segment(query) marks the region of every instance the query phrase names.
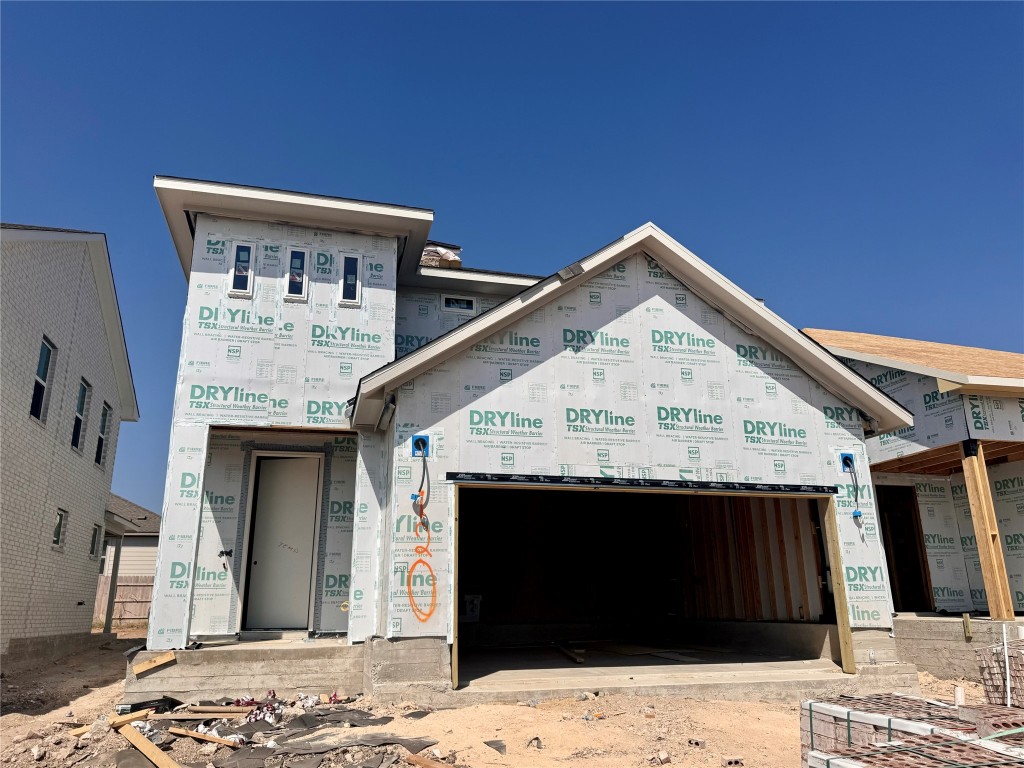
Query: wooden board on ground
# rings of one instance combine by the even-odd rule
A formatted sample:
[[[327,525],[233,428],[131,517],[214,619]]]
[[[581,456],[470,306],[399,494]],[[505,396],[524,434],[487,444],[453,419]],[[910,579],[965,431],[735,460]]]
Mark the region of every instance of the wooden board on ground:
[[[199,713],[182,711],[150,715],[149,720],[194,720],[199,721],[221,719],[235,719],[241,716],[242,713],[235,714],[231,713],[223,714],[219,715],[215,713]]]
[[[117,730],[123,736],[141,753],[158,768],[183,768],[180,764],[156,746],[131,725],[125,725]]]
[[[203,741],[230,746],[234,748],[238,748],[238,743],[230,740],[195,731],[189,730],[184,728],[172,727],[168,729],[169,733],[179,736],[188,737]]]
[[[186,706],[186,711],[193,713],[248,714],[255,706],[209,705],[211,706],[192,705]]]
[[[118,715],[114,713],[110,715],[107,723],[110,728],[116,729],[125,724],[139,720],[146,720],[155,711],[152,709],[146,709],[126,715]],[[92,728],[94,724],[90,724],[74,728],[68,732],[68,735],[77,737],[89,732]]]
[[[176,656],[174,651],[170,651],[156,656],[146,661],[132,665],[132,672],[137,676],[156,668],[176,661]]]
[[[420,768],[452,768],[449,764],[444,763],[417,755],[411,754],[405,756],[404,759],[407,764],[417,766]]]

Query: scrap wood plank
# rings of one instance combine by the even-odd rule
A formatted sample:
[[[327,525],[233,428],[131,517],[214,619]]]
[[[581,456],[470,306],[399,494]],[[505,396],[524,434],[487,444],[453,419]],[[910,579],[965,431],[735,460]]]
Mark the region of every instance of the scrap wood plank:
[[[201,721],[205,720],[226,719],[235,719],[243,713],[227,713],[223,715],[219,715],[214,713],[199,713],[182,711],[150,715],[149,720],[196,720]]]
[[[432,759],[426,758],[413,754],[409,754],[404,757],[404,761],[408,764],[416,766],[420,768],[452,768],[449,764],[443,763]]]
[[[156,656],[147,661],[141,662],[132,666],[132,672],[137,676],[151,670],[169,663],[176,661],[176,656],[174,651],[170,651]]]
[[[256,705],[248,706],[218,705],[190,705],[186,707],[186,711],[192,713],[211,713],[234,714],[246,714],[253,710]]]
[[[119,728],[118,733],[125,737],[128,741],[152,763],[159,768],[183,768],[180,764],[151,742],[130,724]]]
[[[236,749],[239,745],[237,742],[203,733],[183,728],[171,727],[168,732],[175,735],[189,737],[199,740],[230,746]]]
[[[112,729],[116,729],[125,724],[138,720],[146,720],[155,711],[151,708],[142,710],[126,715],[119,715],[112,713],[109,717],[107,724]],[[74,728],[68,732],[68,735],[77,737],[89,732],[92,728],[94,724],[90,724]]]

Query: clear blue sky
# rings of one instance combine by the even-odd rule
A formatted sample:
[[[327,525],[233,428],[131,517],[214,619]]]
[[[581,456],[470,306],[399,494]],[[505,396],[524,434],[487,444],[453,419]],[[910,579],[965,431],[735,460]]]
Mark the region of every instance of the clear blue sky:
[[[548,274],[650,219],[798,327],[837,328],[1020,351],[1024,349],[1023,4],[944,3],[559,5],[24,3],[2,4],[1,152],[4,221],[105,231],[108,238],[143,420],[122,428],[113,490],[154,510],[160,507],[186,285],[152,189],[153,174],[203,178],[434,208],[433,238],[462,244],[467,265]]]

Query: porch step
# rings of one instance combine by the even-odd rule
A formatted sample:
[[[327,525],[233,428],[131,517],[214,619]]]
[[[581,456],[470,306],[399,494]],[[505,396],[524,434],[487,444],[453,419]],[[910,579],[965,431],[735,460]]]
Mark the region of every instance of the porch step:
[[[285,641],[243,642],[234,645],[175,651],[175,663],[164,665],[136,677],[131,666],[161,655],[160,651],[141,651],[128,665],[125,687],[125,702],[132,703],[167,695],[187,702],[225,697],[236,698],[248,695],[261,699],[269,688],[275,690],[279,696],[292,696],[298,693],[316,694],[337,692],[341,696],[351,696],[364,692],[364,657],[362,645],[347,645],[344,640]]]

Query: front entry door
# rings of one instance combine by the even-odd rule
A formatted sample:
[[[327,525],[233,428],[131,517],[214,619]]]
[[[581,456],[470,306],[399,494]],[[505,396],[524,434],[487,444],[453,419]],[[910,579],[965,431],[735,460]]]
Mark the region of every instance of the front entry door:
[[[246,629],[306,629],[309,624],[309,604],[316,538],[315,526],[320,497],[319,457],[285,458],[265,457],[258,459],[252,537],[248,567],[248,583],[246,607]]]

